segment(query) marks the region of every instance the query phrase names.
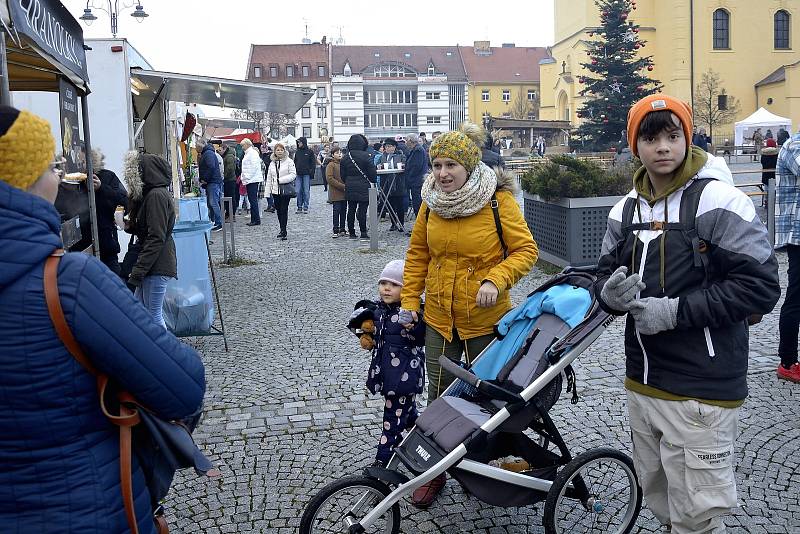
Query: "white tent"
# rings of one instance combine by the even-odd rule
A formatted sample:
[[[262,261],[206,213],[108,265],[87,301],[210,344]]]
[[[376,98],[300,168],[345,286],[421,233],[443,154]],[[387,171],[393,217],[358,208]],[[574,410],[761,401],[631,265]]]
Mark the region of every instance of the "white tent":
[[[735,123],[735,146],[742,146],[746,144],[752,145],[752,135],[759,127],[764,135],[768,129],[772,130],[774,136],[777,137],[777,132],[779,128],[784,128],[787,132],[792,133],[792,126],[790,118],[781,117],[770,112],[761,106],[757,111],[745,119]]]

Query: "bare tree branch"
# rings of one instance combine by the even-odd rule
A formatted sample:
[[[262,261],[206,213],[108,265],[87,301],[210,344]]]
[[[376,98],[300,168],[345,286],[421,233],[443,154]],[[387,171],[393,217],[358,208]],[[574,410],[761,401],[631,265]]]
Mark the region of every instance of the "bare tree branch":
[[[707,125],[709,129],[709,136],[713,137],[713,131],[715,127],[733,123],[740,110],[738,100],[731,95],[727,95],[727,109],[718,109],[718,96],[727,94],[718,73],[710,69],[702,75],[700,83],[696,86],[693,105],[693,109],[696,123]]]

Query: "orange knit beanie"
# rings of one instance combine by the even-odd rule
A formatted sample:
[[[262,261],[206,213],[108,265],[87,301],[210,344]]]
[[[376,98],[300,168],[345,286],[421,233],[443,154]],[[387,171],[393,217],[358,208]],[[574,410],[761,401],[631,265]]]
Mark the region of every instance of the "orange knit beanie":
[[[692,111],[690,106],[684,102],[674,97],[664,94],[659,93],[644,97],[631,107],[628,114],[627,127],[627,136],[629,145],[633,154],[638,156],[637,142],[639,134],[640,124],[648,113],[658,111],[667,110],[675,114],[681,122],[681,126],[687,142],[687,146],[691,144],[693,124]]]

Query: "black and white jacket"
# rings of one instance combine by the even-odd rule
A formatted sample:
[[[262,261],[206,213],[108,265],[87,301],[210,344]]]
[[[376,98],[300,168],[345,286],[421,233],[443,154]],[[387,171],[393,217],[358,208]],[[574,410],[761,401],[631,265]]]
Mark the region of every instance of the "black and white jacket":
[[[626,376],[634,381],[672,394],[708,400],[742,400],[748,395],[746,378],[749,350],[748,315],[770,313],[780,295],[776,260],[764,225],[759,218],[750,199],[732,185],[729,171],[720,159],[710,155],[706,165],[679,190],[651,206],[633,190],[612,208],[599,262],[598,294],[611,273],[623,264],[639,273],[647,286],[639,297],[679,297],[677,328],[651,336],[642,335],[637,330],[632,317],[628,317],[625,330]],[[709,179],[700,195],[691,236],[679,229],[682,197],[689,187],[700,179]],[[638,208],[632,211],[632,223],[670,222],[662,251],[661,240],[664,233],[659,224],[650,225],[648,229],[626,230],[629,221],[623,221],[626,201],[635,206],[638,197]],[[621,314],[601,302],[601,306],[610,313]],[[661,270],[664,261],[663,289]]]

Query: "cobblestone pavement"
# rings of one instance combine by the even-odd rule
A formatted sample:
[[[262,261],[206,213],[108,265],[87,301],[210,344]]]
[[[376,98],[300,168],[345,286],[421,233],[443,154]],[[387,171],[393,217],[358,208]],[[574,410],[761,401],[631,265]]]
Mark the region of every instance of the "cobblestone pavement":
[[[289,214],[289,241],[276,241],[277,223],[275,215],[265,213],[261,227],[246,227],[247,217],[240,217],[236,227],[238,253],[257,265],[216,269],[231,351],[225,353],[221,338],[192,339],[204,355],[208,381],[205,414],[195,438],[224,472],[223,481],[210,483],[183,472],[177,477],[168,505],[177,532],[213,534],[231,532],[295,533],[305,504],[323,486],[338,477],[357,473],[373,459],[381,419],[381,400],[367,396],[364,385],[369,357],[343,325],[355,301],[375,295],[377,275],[388,260],[403,257],[408,238],[386,231],[387,223],[381,225],[381,250],[370,254],[361,242],[329,237],[331,209],[324,201],[322,187],[313,187],[310,214]],[[778,319],[775,312],[753,329],[751,343],[750,397],[742,411],[737,468],[740,507],[726,521],[732,533],[800,533],[800,455],[800,421],[797,416],[800,387],[775,379]],[[629,452],[630,444],[624,407],[622,321],[616,321],[578,361],[577,372],[581,402],[573,407],[564,395],[551,412],[574,454],[603,444]],[[457,532],[500,533],[541,532],[542,505],[506,509],[489,507],[464,494],[451,479],[435,506],[424,512],[403,504],[403,533]],[[512,290],[515,304],[548,277],[537,268]],[[659,532],[658,525],[645,508],[634,532]],[[221,236],[214,234],[213,256],[221,257]],[[780,254],[781,274],[785,284],[786,255]]]

